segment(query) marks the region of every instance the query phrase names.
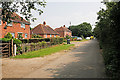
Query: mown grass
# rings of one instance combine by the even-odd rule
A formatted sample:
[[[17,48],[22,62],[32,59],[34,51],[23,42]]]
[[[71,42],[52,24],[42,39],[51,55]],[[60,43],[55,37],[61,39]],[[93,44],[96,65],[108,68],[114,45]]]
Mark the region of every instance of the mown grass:
[[[67,44],[63,45],[59,45],[47,48],[38,50],[39,51],[34,51],[22,54],[23,55],[18,55],[14,57],[10,57],[13,58],[30,58],[39,57],[43,57],[43,56],[52,54],[56,52],[58,52],[62,50],[67,50],[72,46],[74,46],[74,44]]]

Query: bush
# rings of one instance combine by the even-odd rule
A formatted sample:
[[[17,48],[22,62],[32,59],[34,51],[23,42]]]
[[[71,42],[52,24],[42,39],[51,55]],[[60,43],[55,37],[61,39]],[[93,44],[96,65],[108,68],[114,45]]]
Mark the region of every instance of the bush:
[[[16,44],[22,44],[22,41],[18,39],[13,39],[13,43]]]
[[[44,39],[46,42],[50,42],[50,38],[46,38]]]
[[[36,35],[34,34],[33,33],[32,38],[43,38],[39,35]]]
[[[12,39],[13,38],[11,33],[8,32],[7,36],[6,34],[4,38]]]
[[[62,44],[64,39],[63,38],[59,38],[59,43]]]
[[[8,42],[12,39],[4,38],[0,38],[0,41],[4,43]]]
[[[64,40],[63,38],[51,38],[50,42],[52,44],[50,45],[62,44]]]
[[[40,42],[42,43],[42,46],[46,46],[46,42],[44,41]]]
[[[27,39],[19,39],[23,42],[21,43],[29,43],[29,40]]]

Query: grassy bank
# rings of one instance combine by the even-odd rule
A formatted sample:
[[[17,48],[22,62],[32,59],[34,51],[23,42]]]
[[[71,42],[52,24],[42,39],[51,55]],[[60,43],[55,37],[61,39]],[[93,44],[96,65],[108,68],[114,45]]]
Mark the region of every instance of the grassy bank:
[[[30,58],[39,57],[43,57],[43,56],[52,54],[56,52],[58,52],[62,50],[66,50],[70,48],[72,46],[74,46],[74,44],[68,44],[70,45],[64,44],[66,45],[59,45],[48,48],[43,49],[36,51],[34,51],[22,54],[23,55],[18,55],[14,57],[11,58]]]

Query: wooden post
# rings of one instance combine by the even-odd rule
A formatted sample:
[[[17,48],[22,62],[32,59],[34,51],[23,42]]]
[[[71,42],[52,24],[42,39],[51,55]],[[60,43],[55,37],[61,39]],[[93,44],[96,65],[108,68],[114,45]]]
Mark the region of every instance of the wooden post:
[[[14,56],[16,56],[16,44],[14,44]]]
[[[12,56],[14,56],[13,47],[14,49],[13,42],[13,38],[11,41],[11,50]]]
[[[11,44],[9,40],[9,42],[9,56],[10,58],[10,54],[11,50],[10,48]]]

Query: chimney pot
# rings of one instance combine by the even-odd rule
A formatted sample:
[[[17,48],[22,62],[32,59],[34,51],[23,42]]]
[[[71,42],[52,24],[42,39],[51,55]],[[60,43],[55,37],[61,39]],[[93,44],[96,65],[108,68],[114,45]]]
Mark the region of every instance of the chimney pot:
[[[65,26],[66,25],[62,26],[65,27]]]
[[[43,24],[46,25],[46,22],[44,20]]]

